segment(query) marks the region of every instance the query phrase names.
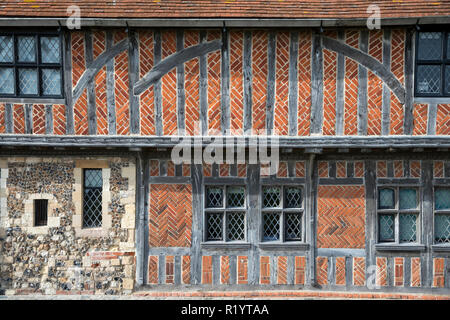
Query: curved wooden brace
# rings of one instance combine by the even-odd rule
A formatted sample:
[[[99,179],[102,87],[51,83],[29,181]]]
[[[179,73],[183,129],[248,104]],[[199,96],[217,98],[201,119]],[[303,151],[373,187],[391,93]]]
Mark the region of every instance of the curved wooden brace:
[[[73,91],[73,104],[77,103],[76,102],[82,94],[88,83],[93,80],[97,73],[105,66],[108,61],[112,59],[117,55],[126,50],[127,50],[129,43],[128,39],[124,39],[97,57],[97,59],[90,64],[79,80],[75,87]]]
[[[361,51],[351,47],[337,40],[330,38],[326,37],[322,37],[322,41],[323,47],[329,50],[337,52],[342,54],[354,60],[363,66],[370,70],[384,81],[387,85],[397,97],[399,99],[400,103],[404,104],[405,100],[405,96],[406,92],[404,87],[391,71],[387,69],[384,65],[374,58],[367,54]]]
[[[157,64],[142,78],[134,85],[133,90],[134,95],[139,95],[145,91],[149,87],[175,67],[188,61],[196,57],[206,54],[210,52],[216,51],[221,49],[222,44],[221,40],[213,40],[215,41],[205,42],[198,45],[186,48],[181,50],[176,53],[171,55]]]

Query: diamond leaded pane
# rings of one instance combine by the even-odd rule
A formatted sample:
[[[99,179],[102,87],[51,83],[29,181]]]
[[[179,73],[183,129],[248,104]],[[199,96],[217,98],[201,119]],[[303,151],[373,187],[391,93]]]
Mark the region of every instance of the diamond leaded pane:
[[[14,59],[13,38],[12,36],[0,36],[0,62],[5,63],[12,63]]]
[[[394,222],[394,216],[392,215],[379,215],[379,235],[380,241],[394,241],[394,227],[395,229]]]
[[[61,93],[61,75],[59,69],[42,69],[42,87],[43,95],[55,96],[59,96]]]
[[[234,208],[240,207],[244,207],[245,201],[245,188],[243,187],[227,187],[227,207]]]
[[[450,210],[450,188],[439,188],[435,190],[435,209],[438,210]]]
[[[301,214],[293,213],[286,213],[285,216],[286,221],[285,222],[286,226],[286,230],[285,235],[286,240],[296,240],[301,241],[302,230],[301,223]]]
[[[0,68],[0,94],[14,94],[15,89],[14,88],[14,69],[12,68]]]
[[[445,92],[446,94],[450,94],[450,65],[446,65],[445,68]]]
[[[399,192],[399,205],[400,209],[416,209],[417,207],[417,191],[418,190],[414,189],[401,188]]]
[[[37,95],[38,93],[38,88],[37,69],[24,68],[23,69],[19,69],[19,90],[20,94],[29,95]]]
[[[237,212],[231,212],[227,213],[227,240],[233,241],[244,240],[245,240],[245,213]]]
[[[450,59],[450,33],[448,33],[447,36],[447,59]]]
[[[102,170],[100,169],[88,169],[84,171],[85,178],[84,187],[87,188],[101,188],[103,184],[102,177]]]
[[[441,83],[441,65],[419,65],[417,68],[417,89],[418,93],[429,94],[436,94],[440,93]]]
[[[302,206],[302,199],[301,188],[295,187],[286,187],[285,190],[285,208],[301,208]]]
[[[379,189],[379,209],[394,209],[395,205],[395,194],[393,189]]]
[[[92,189],[88,188],[84,190],[84,196],[83,213],[84,211],[83,220],[83,227],[88,228],[101,227],[102,223],[102,189],[98,188]]]
[[[59,38],[57,37],[42,37],[40,38],[41,48],[41,57],[42,63],[59,63],[60,61],[60,45]]]
[[[399,238],[400,242],[416,242],[417,228],[417,215],[415,214],[400,214],[399,219]]]
[[[222,234],[223,224],[223,213],[208,213],[207,216],[207,240],[223,240]]]
[[[434,226],[435,242],[438,243],[450,243],[450,215],[446,214],[436,214],[435,217],[435,228]]]
[[[419,32],[418,51],[418,60],[438,60],[442,59],[442,32]]]
[[[223,207],[223,189],[218,187],[209,187],[207,188],[206,197],[206,206],[209,208],[219,208]]]
[[[36,61],[35,39],[34,37],[26,36],[21,36],[19,37],[18,38],[18,61],[20,62],[31,63]]]
[[[279,240],[280,238],[280,213],[264,213],[263,218],[263,239],[267,241],[275,240]]]
[[[263,207],[266,208],[276,208],[280,207],[281,201],[281,189],[278,187],[265,187],[263,193]]]

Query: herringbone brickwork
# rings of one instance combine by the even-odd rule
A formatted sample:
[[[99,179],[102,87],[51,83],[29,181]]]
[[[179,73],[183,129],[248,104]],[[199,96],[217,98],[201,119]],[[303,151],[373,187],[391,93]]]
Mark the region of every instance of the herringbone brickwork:
[[[379,286],[386,286],[388,285],[387,272],[387,258],[385,257],[377,257],[376,260],[376,265],[377,263],[376,270],[376,284]]]
[[[316,271],[317,275],[317,283],[320,285],[327,285],[328,283],[328,258],[326,257],[316,257],[317,265]]]
[[[231,113],[230,122],[230,127],[232,134],[239,135],[243,134],[243,58],[243,31],[230,31],[230,35],[229,44],[230,48],[229,52],[230,56],[230,115]]]
[[[345,58],[345,86],[344,90],[345,95],[344,104],[344,135],[357,135],[357,115],[358,109],[357,105],[358,89],[359,80],[358,79],[358,63],[353,60],[349,58]],[[346,31],[346,44],[357,49],[359,45],[359,31]]]
[[[86,66],[85,59],[85,55],[84,32],[71,32],[71,46],[72,50],[71,54],[72,58],[72,82],[74,88],[81,77],[85,70]]]
[[[420,178],[421,176],[421,161],[415,160],[411,161],[410,162],[410,176],[414,178]]]
[[[287,162],[283,161],[282,161],[278,163],[277,177],[286,178],[288,174]]]
[[[151,247],[189,247],[191,243],[192,209],[192,189],[191,185],[174,184],[164,185],[155,184],[150,186],[149,227],[149,242]]]
[[[401,160],[398,160],[394,161],[394,177],[396,178],[400,178],[404,176],[403,161]]]
[[[391,70],[392,72],[403,85],[404,83],[404,56],[405,34],[404,30],[393,30],[391,34]],[[390,123],[390,135],[399,135],[403,134],[404,116],[404,107],[399,101],[397,97],[391,92]]]
[[[183,284],[190,284],[191,262],[191,257],[189,256],[182,256],[182,268],[181,273],[182,271],[181,279]]]
[[[328,162],[326,161],[322,161],[318,163],[318,174],[320,178],[327,178],[329,175],[329,169]]]
[[[212,271],[213,273],[212,266],[212,256],[202,256],[202,284],[212,284]]]
[[[305,283],[306,260],[307,259],[303,256],[296,256],[295,259],[295,271],[294,269],[295,274],[294,283],[304,285]]]
[[[128,86],[129,84],[128,55],[127,51],[121,53],[115,57],[115,93],[116,115],[116,127],[117,135],[129,135],[129,90]],[[117,31],[114,35],[114,40],[116,44],[127,37],[125,32]]]
[[[287,257],[285,256],[280,256],[278,257],[277,258],[277,283],[280,284],[287,284]]]
[[[404,258],[394,258],[394,286],[404,286]]]
[[[268,37],[268,33],[264,31],[256,31],[252,33],[252,121],[253,125],[252,128],[257,132],[266,129],[265,125],[266,121],[266,104],[267,84],[268,60],[267,55]]]
[[[347,163],[344,161],[337,161],[336,164],[336,174],[337,178],[346,178],[347,176]]]
[[[365,177],[364,176],[364,162],[362,161],[358,161],[354,162],[354,177],[359,178]]]
[[[411,287],[420,287],[421,285],[421,261],[420,257],[412,257],[411,260]]]
[[[237,284],[247,284],[248,282],[248,257],[246,256],[238,256],[237,259],[237,273],[238,271],[237,278]]]
[[[199,107],[199,78],[200,80],[199,58],[195,58],[185,63],[184,67],[185,79],[185,119],[186,135],[200,135],[199,117],[200,110]],[[184,36],[184,47],[186,48],[197,45],[199,42],[199,33],[196,31],[185,31]],[[196,129],[199,132],[195,132]]]
[[[220,132],[221,128],[221,58],[221,52],[219,51],[207,54],[208,80],[208,122],[209,134],[216,135]],[[221,35],[219,31],[208,31],[207,37],[209,41],[221,39]]]
[[[159,176],[159,160],[150,160],[150,176],[154,177],[155,176]]]
[[[436,127],[436,134],[439,135],[450,135],[450,104],[440,104],[437,106]]]
[[[148,281],[149,284],[157,284],[158,282],[158,263],[159,257],[157,256],[149,256],[149,260]]]
[[[85,89],[80,97],[75,104],[74,109],[74,116],[75,134],[78,135],[88,135],[88,117],[87,96],[87,92]]]
[[[377,161],[377,178],[383,178],[387,177],[387,162],[385,161]]]
[[[237,165],[238,177],[246,177],[247,175],[246,170],[247,172],[247,165],[245,164],[239,164]]]
[[[109,131],[108,124],[107,96],[106,79],[106,67],[103,67],[95,77],[96,108],[97,126],[97,135],[107,135]]]
[[[276,62],[275,95],[274,118],[274,128],[272,128],[274,133],[280,135],[288,135],[288,118],[289,110],[288,106],[289,88],[289,47],[290,41],[288,32],[277,32],[276,49]]]
[[[174,256],[166,256],[165,259],[165,283],[168,284],[173,284],[174,282]]]
[[[434,258],[433,261],[433,287],[444,287],[445,283],[444,269],[445,259],[443,258]]]
[[[319,248],[364,248],[365,244],[365,190],[364,186],[328,186],[320,185],[318,188],[318,215],[317,238],[317,244]]]
[[[2,134],[6,132],[5,117],[5,105],[2,103],[0,103],[0,134]]]
[[[225,163],[219,165],[219,173],[220,177],[228,177],[230,174],[230,165]]]
[[[206,177],[211,177],[212,175],[212,166],[211,164],[203,163],[203,175]]]
[[[335,270],[336,274],[335,277],[336,285],[345,285],[346,283],[346,264],[345,257],[337,257],[336,260]]]
[[[413,122],[414,124],[413,135],[426,135],[427,133],[428,110],[428,105],[426,104],[416,104],[414,105],[413,116]]]
[[[177,81],[176,68],[174,68],[162,77],[161,85],[162,89],[162,111],[163,133],[165,135],[174,135],[178,134],[177,121]],[[163,31],[161,36],[162,40],[162,60],[173,54],[176,53],[176,31]]]
[[[39,104],[35,105],[33,105],[33,117],[32,115],[33,123],[33,131],[31,131],[35,134],[45,134],[45,105]]]
[[[16,134],[25,134],[25,112],[24,110],[25,106],[21,104],[14,104],[13,107],[13,121],[14,131],[12,131]]]
[[[174,177],[175,175],[175,167],[174,163],[170,160],[169,160],[165,163],[167,163],[167,176],[170,177]]]
[[[444,162],[442,161],[434,161],[433,177],[434,176],[436,178],[444,178]]]
[[[140,95],[140,126],[142,135],[155,135],[155,122],[154,99],[154,86],[151,86]],[[152,31],[139,31],[139,55],[140,79],[154,67],[154,39]]]
[[[229,284],[231,279],[230,276],[230,257],[228,256],[221,256],[221,274],[221,284]]]
[[[299,35],[298,66],[298,115],[297,119],[298,127],[298,136],[308,136],[310,133],[310,124],[311,102],[310,96],[311,90],[311,43],[312,39],[311,32],[300,32]]]
[[[301,161],[300,162],[296,162],[295,167],[295,176],[298,177],[305,177],[305,162]]]
[[[268,256],[261,256],[260,259],[260,283],[263,284],[270,284],[270,257]]]
[[[53,105],[53,131],[55,135],[65,135],[66,133],[66,122],[65,105]]]
[[[336,52],[324,49],[323,52],[323,124],[322,135],[335,135],[336,115],[336,101],[337,65],[337,54]],[[332,38],[336,38],[337,36],[336,32],[326,32],[325,35]]]
[[[367,135],[381,135],[381,123],[382,115],[381,117],[382,107],[382,80],[372,72],[369,69],[368,74],[368,91],[367,114]],[[368,51],[369,55],[376,59],[382,64],[383,32],[378,30],[373,30],[369,32],[369,46]]]
[[[353,260],[353,284],[356,286],[364,286],[365,284],[365,258],[363,257],[354,257]]]

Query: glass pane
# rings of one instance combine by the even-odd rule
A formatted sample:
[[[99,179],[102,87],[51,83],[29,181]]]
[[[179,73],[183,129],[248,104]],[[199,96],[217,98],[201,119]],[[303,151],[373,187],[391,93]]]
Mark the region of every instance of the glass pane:
[[[441,214],[437,214],[436,216],[435,214],[435,226],[434,230],[435,236],[435,242],[438,243],[450,243],[450,215]]]
[[[445,68],[445,92],[446,94],[450,94],[450,65],[446,65]]]
[[[379,215],[379,240],[382,241],[394,241],[395,238],[394,235],[395,226],[394,221],[394,216],[392,215]]]
[[[437,188],[435,191],[435,209],[438,210],[450,210],[450,189],[448,188]]]
[[[425,94],[436,94],[440,93],[441,83],[441,65],[419,65],[417,69],[417,92]]]
[[[302,206],[302,199],[301,188],[295,187],[286,187],[285,190],[285,208],[301,208]]]
[[[0,94],[14,94],[15,89],[14,88],[14,69],[12,68],[0,68]]]
[[[84,189],[83,213],[83,227],[88,228],[101,227],[102,221],[102,189]]]
[[[85,176],[84,177],[84,187],[87,188],[100,188],[103,186],[102,175],[102,170],[100,169],[89,169],[84,171]]]
[[[0,62],[6,63],[10,63],[14,62],[14,55],[13,40],[12,36],[0,36]]]
[[[417,207],[417,190],[415,189],[409,189],[401,188],[399,192],[399,203],[400,209],[416,209]]]
[[[36,69],[19,69],[19,92],[20,94],[29,95],[37,95],[38,93],[37,71]]]
[[[278,213],[265,213],[263,216],[263,239],[267,241],[279,240],[280,238],[280,214]]]
[[[35,39],[34,37],[25,36],[21,36],[19,37],[18,38],[18,61],[21,62],[25,62],[29,63],[37,61],[36,60]]]
[[[450,59],[450,33],[448,33],[447,36],[447,59]]]
[[[209,213],[207,216],[207,240],[223,240],[222,234],[223,222],[223,213]]]
[[[41,57],[42,63],[59,63],[60,61],[60,45],[59,38],[57,37],[41,37],[40,41],[41,43]]]
[[[58,69],[42,69],[42,85],[43,95],[52,95],[57,96],[61,95],[61,77],[60,70]]]
[[[281,203],[281,191],[279,187],[265,187],[263,193],[263,207],[266,208],[275,208],[280,207]]]
[[[394,190],[392,189],[379,189],[379,209],[394,209],[395,207],[395,201]]]
[[[244,187],[227,187],[227,207],[244,207],[245,201],[245,191]]]
[[[245,240],[245,213],[239,213],[232,212],[234,213],[227,213],[227,240],[234,241],[241,240]]]
[[[290,214],[285,214],[286,222],[286,231],[285,236],[286,240],[296,240],[301,241],[302,230],[301,221],[301,214],[294,214],[288,213]]]
[[[219,207],[219,208],[223,207],[223,190],[222,188],[214,187],[209,187],[207,188],[206,197],[206,207],[211,208],[215,208]]]
[[[400,214],[399,229],[399,234],[400,242],[416,242],[416,235],[417,215],[415,214]]]
[[[438,60],[442,59],[442,32],[419,32],[418,51],[418,60]]]

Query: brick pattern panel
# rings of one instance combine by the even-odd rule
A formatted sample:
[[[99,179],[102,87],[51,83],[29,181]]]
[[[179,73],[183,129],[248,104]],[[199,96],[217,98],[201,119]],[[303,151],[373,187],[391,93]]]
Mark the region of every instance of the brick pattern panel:
[[[106,36],[105,32],[101,31],[97,31],[93,32],[93,56],[94,60],[101,54],[105,51],[106,47]]]
[[[182,271],[181,280],[184,285],[185,284],[190,284],[191,263],[191,257],[189,256],[182,256],[182,268],[181,273]]]
[[[66,122],[65,105],[53,105],[53,133],[56,135],[65,135],[66,133]]]
[[[175,175],[175,167],[174,163],[170,160],[169,160],[165,163],[167,163],[167,176],[170,177],[174,177]]]
[[[85,43],[84,32],[71,32],[71,46],[72,50],[71,54],[72,58],[72,84],[74,88],[84,72],[86,68],[85,55]]]
[[[296,162],[295,165],[295,176],[298,177],[305,177],[305,162]]]
[[[415,257],[411,258],[411,279],[411,287],[420,287],[421,285],[421,259],[418,257]]]
[[[109,131],[108,128],[108,118],[107,101],[107,97],[106,90],[107,92],[106,83],[106,67],[103,67],[95,77],[96,108],[97,124],[97,135],[107,135]]]
[[[328,162],[326,161],[322,161],[318,163],[318,173],[320,178],[327,178],[329,175],[329,171]]]
[[[337,72],[336,65],[337,67],[337,54],[336,52],[324,49],[323,52],[323,129],[322,135],[335,135],[336,107],[336,94]],[[326,32],[326,36],[333,38],[336,38],[336,32]]]
[[[404,258],[394,258],[394,286],[403,286],[404,284]]]
[[[140,119],[141,135],[155,135],[155,122],[154,99],[154,87],[152,86],[141,94],[139,98],[140,104]],[[140,79],[154,67],[154,41],[153,32],[149,31],[141,31],[139,34],[139,53]]]
[[[182,167],[182,175],[185,177],[190,177],[191,175],[191,168],[190,164],[184,164],[183,162]]]
[[[221,256],[220,264],[220,268],[221,272],[220,271],[221,279],[220,277],[221,284],[230,284],[230,257],[228,256]]]
[[[433,177],[434,176],[436,178],[444,178],[444,162],[442,161],[434,161]]]
[[[45,105],[39,104],[37,105],[33,105],[33,113],[32,117],[33,121],[33,131],[31,131],[35,134],[45,134]]]
[[[336,174],[337,178],[346,178],[347,176],[347,163],[344,161],[340,161],[336,162]]]
[[[317,277],[317,283],[320,285],[327,285],[328,283],[328,258],[326,257],[318,257],[316,258],[317,264],[317,269],[316,267]]]
[[[174,256],[166,256],[165,259],[165,282],[167,284],[173,284],[174,282]]]
[[[212,175],[212,166],[211,164],[203,163],[203,175],[206,177],[211,177]]]
[[[20,104],[14,104],[13,107],[13,132],[16,134],[25,134],[25,112],[24,110],[25,106]]]
[[[276,67],[275,90],[274,123],[273,133],[276,135],[288,135],[288,116],[289,110],[288,106],[289,86],[289,47],[290,41],[288,32],[278,32],[276,42]]]
[[[202,256],[202,284],[212,284],[212,256]]]
[[[377,178],[383,178],[387,177],[387,162],[385,161],[377,161]]]
[[[154,177],[155,176],[159,176],[159,161],[157,160],[150,160],[150,176]]]
[[[404,176],[403,161],[401,160],[398,160],[394,161],[394,177],[396,178],[400,178]]]
[[[159,257],[157,256],[149,256],[149,260],[148,281],[149,284],[157,284],[158,282],[158,263]]]
[[[277,283],[280,284],[287,284],[287,257],[285,256],[279,256],[277,259]]]
[[[381,123],[382,115],[381,117],[382,107],[382,80],[372,72],[368,70],[368,97],[367,112],[368,122],[367,135],[381,135]],[[382,64],[383,32],[377,30],[375,31],[370,31],[369,36],[369,49],[368,51],[369,55],[376,59]]]
[[[225,163],[219,165],[219,173],[220,177],[228,177],[230,174],[230,165]]]
[[[428,110],[428,105],[426,104],[416,104],[414,105],[413,114],[413,125],[414,123],[413,131],[413,135],[426,135],[427,133]]]
[[[277,177],[286,178],[288,174],[287,163],[288,162],[281,161],[280,163],[279,161],[277,173]]]
[[[266,129],[265,125],[266,119],[266,106],[267,84],[268,60],[267,55],[268,47],[268,33],[263,31],[255,31],[252,35],[252,109],[252,121],[253,125],[252,127],[258,134],[258,131]]]
[[[439,135],[450,135],[450,104],[440,104],[437,106],[436,127],[436,134]]]
[[[404,56],[405,34],[404,30],[393,30],[391,34],[392,37],[391,42],[391,71],[402,84],[404,84]],[[399,135],[403,134],[404,114],[404,109],[403,105],[399,102],[398,98],[391,92],[390,125],[390,135]]]
[[[149,242],[151,247],[189,247],[191,243],[192,209],[192,190],[191,185],[174,184],[166,185],[151,185],[150,190],[149,227]]]
[[[386,286],[388,285],[387,272],[387,258],[385,257],[377,257],[376,260],[376,284],[379,286]]]
[[[88,117],[87,96],[87,92],[85,89],[80,97],[75,104],[74,109],[74,118],[75,134],[78,135],[88,135]]]
[[[129,104],[128,73],[129,75],[128,66],[128,55],[127,51],[125,51],[115,57],[115,92],[116,114],[116,129],[118,135],[129,135]],[[115,32],[114,37],[115,44],[126,38],[127,36],[125,32]]]
[[[357,135],[357,106],[358,86],[359,82],[358,77],[358,63],[353,60],[349,58],[345,58],[345,85],[344,92],[345,96],[344,111],[344,135]],[[357,49],[358,49],[359,37],[359,31],[346,31],[346,44]]]
[[[365,258],[363,257],[354,257],[353,260],[353,284],[356,286],[364,286],[365,284]]]
[[[6,132],[5,117],[5,105],[1,103],[0,104],[0,134],[2,134]]]
[[[410,176],[414,178],[420,178],[421,176],[421,161],[410,161]]]
[[[164,135],[177,135],[177,81],[176,68],[174,68],[162,77],[161,85],[162,89],[162,110],[163,132]],[[162,60],[173,54],[176,53],[176,31],[164,31],[161,36],[162,40]]]
[[[199,59],[195,58],[185,63],[184,67],[185,79],[185,121],[186,135],[200,135],[201,127],[199,121],[199,80],[200,78]],[[186,48],[197,45],[199,42],[199,33],[195,31],[186,31],[184,34],[184,47]]]
[[[270,284],[270,257],[268,256],[261,256],[260,259],[260,283],[263,284]]]
[[[319,248],[364,248],[365,244],[365,190],[364,186],[324,186],[322,185],[318,187],[318,232],[317,239]]]
[[[298,115],[297,119],[298,125],[298,136],[308,136],[310,133],[310,124],[311,102],[310,98],[311,90],[311,44],[312,38],[310,32],[300,32],[299,35],[298,66]]]
[[[221,51],[216,51],[207,55],[208,88],[208,131],[210,135],[216,135],[220,134],[221,126],[221,55]],[[214,40],[221,39],[221,35],[219,31],[208,31],[207,39],[210,41]]]
[[[238,270],[237,278],[237,284],[247,284],[248,282],[248,257],[246,256],[238,256],[237,259],[237,272]]]
[[[295,266],[294,273],[295,271],[294,283],[297,284],[304,285],[305,283],[306,262],[306,258],[303,256],[296,256],[295,259]]]
[[[247,165],[245,164],[239,164],[237,165],[238,177],[246,177],[247,175],[246,170],[247,172]]]
[[[243,31],[230,31],[230,48],[229,52],[230,58],[230,115],[231,113],[230,122],[230,126],[231,134],[236,135],[243,135],[243,59]]]
[[[434,258],[433,261],[433,287],[438,287],[443,288],[445,284],[444,271],[444,258]]]
[[[356,161],[355,163],[354,161],[354,177],[359,178],[365,177],[364,176],[364,162],[360,161]]]
[[[335,277],[336,285],[345,285],[346,283],[346,264],[345,257],[337,257],[336,260],[335,270],[336,274]]]

